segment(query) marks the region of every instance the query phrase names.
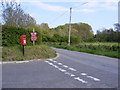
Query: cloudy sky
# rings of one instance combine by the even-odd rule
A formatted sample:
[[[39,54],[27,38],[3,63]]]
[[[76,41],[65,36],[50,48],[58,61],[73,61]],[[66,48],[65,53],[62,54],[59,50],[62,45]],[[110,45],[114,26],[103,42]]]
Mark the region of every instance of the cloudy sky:
[[[34,1],[26,0],[17,0],[17,2],[21,3],[21,5],[25,12],[30,14],[30,15],[36,19],[38,25],[39,24],[44,23],[48,23],[49,27],[57,27],[59,25],[64,25],[64,24],[69,22],[69,15],[70,17],[69,10],[71,6],[72,8],[72,23],[78,23],[82,22],[87,23],[92,26],[94,32],[95,34],[97,30],[102,30],[104,28],[108,28],[106,29],[113,28],[113,24],[117,23],[118,21],[118,0],[32,0]]]

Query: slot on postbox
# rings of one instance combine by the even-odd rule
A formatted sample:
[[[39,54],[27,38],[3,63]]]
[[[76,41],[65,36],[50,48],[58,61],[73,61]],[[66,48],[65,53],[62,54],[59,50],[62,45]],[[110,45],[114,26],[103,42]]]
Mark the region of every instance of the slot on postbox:
[[[21,35],[20,38],[20,45],[26,45],[27,44],[26,41],[26,35]]]

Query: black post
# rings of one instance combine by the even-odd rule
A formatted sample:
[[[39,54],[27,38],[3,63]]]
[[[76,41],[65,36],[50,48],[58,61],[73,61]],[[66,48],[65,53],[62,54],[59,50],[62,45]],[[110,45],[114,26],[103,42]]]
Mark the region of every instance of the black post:
[[[23,57],[24,55],[24,45],[21,46],[23,46],[22,49]]]

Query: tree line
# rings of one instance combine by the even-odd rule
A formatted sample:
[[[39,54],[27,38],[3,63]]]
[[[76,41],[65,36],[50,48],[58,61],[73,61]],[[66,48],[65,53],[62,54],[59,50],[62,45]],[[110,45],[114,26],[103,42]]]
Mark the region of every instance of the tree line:
[[[33,28],[35,28],[36,32],[38,32],[40,36],[40,41],[45,42],[60,42],[61,44],[63,43],[67,43],[68,39],[68,30],[69,24],[66,23],[65,25],[59,25],[58,27],[54,28],[49,28],[49,25],[47,23],[43,23],[39,25],[36,24],[36,20],[28,14],[27,15],[21,7],[21,4],[19,4],[14,1],[8,2],[3,1],[1,2],[2,8],[2,18],[3,20],[2,25],[4,25],[5,29],[3,27],[3,35],[2,33],[4,44],[7,40],[6,39],[12,35],[5,36],[5,32],[6,34],[7,30],[11,30],[9,31],[12,32],[12,29],[10,29],[10,25],[13,28],[20,27],[16,29],[19,30],[19,31],[15,31],[16,33],[23,32],[21,34],[24,34],[23,30],[24,32],[26,33],[32,31]],[[82,23],[72,23],[71,26],[71,42],[72,44],[76,44],[82,42],[120,42],[120,24],[118,23],[114,24],[114,29],[110,28],[111,29],[105,29],[101,31],[99,29],[95,35],[94,36],[92,28],[89,24],[81,22]],[[9,29],[6,29],[8,25]],[[17,34],[16,35],[20,36]]]
[[[27,15],[21,7],[21,4],[19,4],[16,2],[14,0],[9,2],[5,0],[3,0],[1,1],[2,9],[2,17],[4,25],[12,26],[21,27],[27,28],[31,28],[36,25],[36,20],[28,14]]]

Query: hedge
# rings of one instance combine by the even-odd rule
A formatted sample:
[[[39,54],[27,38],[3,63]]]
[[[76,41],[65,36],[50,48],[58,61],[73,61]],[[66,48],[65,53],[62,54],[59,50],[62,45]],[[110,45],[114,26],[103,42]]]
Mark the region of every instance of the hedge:
[[[20,35],[26,35],[27,39],[27,45],[32,45],[32,42],[30,40],[30,32],[32,32],[32,28],[31,30],[29,29],[22,28],[20,27],[16,27],[3,25],[2,28],[2,46],[12,46],[19,45],[20,41]],[[38,31],[38,42],[37,40],[36,44],[40,44],[41,42],[41,35]]]

